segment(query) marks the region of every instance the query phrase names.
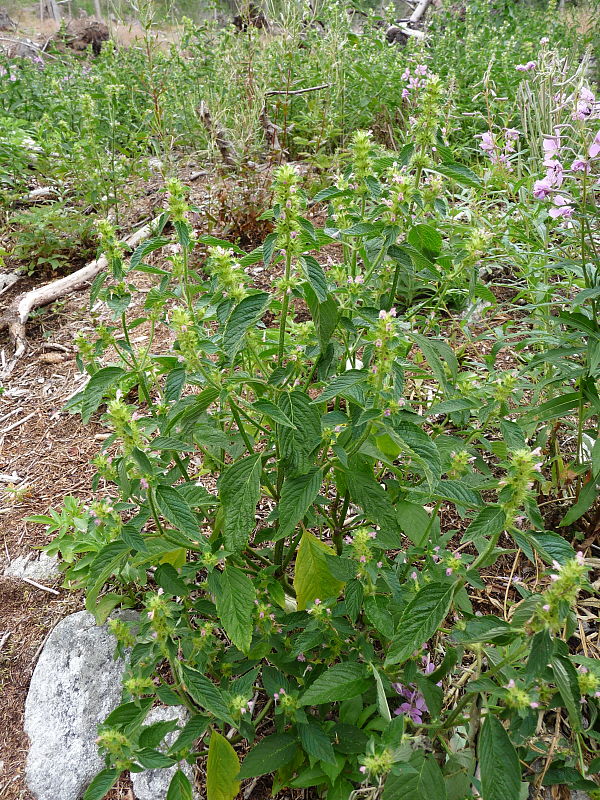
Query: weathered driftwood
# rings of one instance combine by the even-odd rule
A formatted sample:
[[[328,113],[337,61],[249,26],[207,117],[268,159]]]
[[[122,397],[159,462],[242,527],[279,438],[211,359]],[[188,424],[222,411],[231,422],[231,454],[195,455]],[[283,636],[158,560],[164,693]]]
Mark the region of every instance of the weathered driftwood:
[[[75,272],[69,275],[19,295],[13,302],[9,308],[6,316],[0,318],[0,329],[7,326],[14,349],[13,357],[8,363],[3,372],[5,376],[11,373],[16,363],[27,350],[26,324],[30,314],[34,309],[46,305],[71,292],[80,288],[91,281],[99,273],[109,265],[105,256],[101,256]],[[126,239],[124,243],[128,248],[133,249],[151,235],[155,221],[145,225]]]
[[[228,166],[234,166],[240,161],[240,157],[235,147],[227,135],[225,131],[213,118],[205,102],[202,100],[196,111],[200,120],[209,134],[214,140],[220,152],[224,163]]]
[[[398,23],[389,27],[386,32],[386,38],[389,43],[396,43],[405,44],[409,37],[421,39],[425,39],[426,34],[422,31],[411,28],[410,25],[416,24],[420,21],[432,0],[420,0],[417,4],[408,21],[408,25],[403,24],[403,22]]]

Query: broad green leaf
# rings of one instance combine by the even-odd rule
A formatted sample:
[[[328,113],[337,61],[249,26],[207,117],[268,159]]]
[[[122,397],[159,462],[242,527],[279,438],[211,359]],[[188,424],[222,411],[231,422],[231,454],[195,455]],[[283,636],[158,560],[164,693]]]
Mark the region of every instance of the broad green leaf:
[[[283,468],[290,477],[307,473],[312,465],[311,456],[321,443],[322,436],[320,418],[317,410],[311,403],[311,399],[306,393],[295,390],[289,393],[283,393],[279,399],[278,406],[295,427],[293,429],[281,426],[278,430],[278,437]]]
[[[156,488],[155,494],[156,502],[161,513],[177,530],[189,537],[192,542],[198,544],[200,537],[199,523],[195,514],[188,504],[179,493],[176,488],[164,485],[161,485]]]
[[[146,769],[161,769],[173,766],[175,762],[174,759],[166,755],[155,749],[147,747],[137,751],[136,756],[136,761]]]
[[[166,797],[166,800],[192,800],[193,796],[192,791],[192,787],[189,780],[182,770],[178,769],[174,774],[169,785]]]
[[[477,175],[466,166],[452,162],[437,164],[430,169],[450,179],[463,186],[474,188],[479,188],[481,185],[481,181]]]
[[[560,527],[568,526],[580,518],[592,505],[598,497],[598,485],[600,481],[600,473],[593,477],[584,485],[579,494],[577,501],[568,511],[560,523]]]
[[[315,467],[304,475],[285,479],[282,488],[279,506],[279,525],[277,539],[285,538],[293,533],[297,525],[304,517],[317,496],[322,483],[322,470]]]
[[[446,372],[445,363],[449,369],[452,378],[456,380],[458,369],[458,364],[453,351],[446,343],[439,340],[431,339],[419,333],[411,332],[408,335],[417,345],[421,351],[433,375],[440,385],[447,391],[451,390]]]
[[[84,793],[83,800],[102,800],[114,785],[117,781],[120,775],[120,771],[115,769],[105,769],[96,775]]]
[[[165,563],[158,566],[155,571],[154,578],[157,584],[166,592],[171,595],[182,597],[187,594],[187,587],[185,583],[179,575],[177,571],[171,564]]]
[[[115,385],[125,373],[122,368],[114,366],[100,368],[91,378],[82,393],[81,410],[82,418],[84,423],[88,422],[92,414],[96,411],[109,388]]]
[[[307,304],[311,313],[319,341],[321,353],[325,352],[337,325],[338,319],[338,307],[334,298],[330,294],[325,302],[320,302],[317,296],[311,286],[307,284],[305,287],[305,296]]]
[[[500,720],[492,713],[488,713],[484,721],[479,738],[478,752],[481,775],[482,796],[484,800],[515,800],[520,797],[520,785],[521,771],[517,754]]]
[[[224,512],[224,536],[227,547],[231,550],[238,552],[244,549],[255,526],[256,507],[260,494],[260,479],[262,467],[260,454],[256,453],[234,463],[223,472],[218,482],[219,495]]]
[[[463,536],[462,542],[469,542],[484,536],[491,537],[503,531],[506,524],[506,514],[500,506],[496,505],[489,505],[480,511],[469,525]]]
[[[414,423],[402,420],[398,420],[394,422],[391,434],[404,452],[408,454],[415,464],[416,470],[423,473],[431,490],[435,487],[441,476],[441,462],[439,453],[434,441]]]
[[[98,595],[106,581],[113,573],[117,571],[124,562],[126,556],[130,550],[129,546],[122,540],[117,540],[108,544],[98,552],[89,568],[86,599],[85,604],[87,610],[93,613]]]
[[[330,383],[316,399],[311,402],[318,403],[326,402],[340,395],[344,396],[349,389],[367,380],[368,374],[366,370],[360,370],[350,369],[333,379]]]
[[[386,780],[382,800],[446,800],[447,796],[444,778],[439,766],[434,756],[420,752],[408,763],[398,765],[398,772],[391,773]],[[516,796],[513,800],[517,800]]]
[[[234,308],[226,324],[223,336],[223,348],[230,360],[234,359],[244,340],[247,331],[257,323],[265,312],[270,300],[270,294],[261,292],[246,297]]]
[[[475,491],[467,486],[461,481],[452,479],[443,479],[438,482],[433,493],[437,498],[449,501],[456,505],[463,506],[470,508],[477,508],[483,505],[481,498]]]
[[[571,412],[579,406],[580,400],[580,396],[579,392],[571,392],[538,405],[531,407],[525,414],[523,418],[526,422],[535,421],[539,423],[568,416]]]
[[[381,529],[378,533],[378,539],[389,548],[400,547],[400,527],[398,522],[397,513],[389,495],[375,479],[372,468],[366,459],[359,457],[355,457],[350,461],[349,470],[344,475],[352,501],[361,506],[368,520],[374,524],[379,525]]]
[[[335,754],[330,739],[323,729],[317,724],[309,723],[311,724],[298,724],[297,728],[301,744],[306,753],[316,759],[332,764],[336,764]]]
[[[171,243],[171,239],[166,237],[158,237],[147,240],[137,247],[130,258],[129,265],[131,270],[135,269],[147,255],[156,250],[164,247]]]
[[[295,756],[299,744],[294,735],[288,733],[270,735],[260,740],[246,756],[237,777],[241,779],[260,776],[271,773],[291,762]]]
[[[128,728],[136,728],[143,722],[153,702],[153,698],[145,698],[139,702],[132,702],[124,703],[114,709],[102,723],[104,726],[123,729]]]
[[[230,716],[228,702],[220,689],[201,673],[182,664],[181,667],[185,688],[194,701],[211,713],[219,720],[227,722],[233,726],[234,723]]]
[[[327,284],[327,280],[322,267],[314,257],[309,255],[304,255],[300,257],[300,264],[307,279],[317,298],[320,304],[326,302],[328,297]]]
[[[327,561],[327,555],[335,555],[333,549],[315,537],[312,533],[305,531],[302,537],[296,558],[294,581],[298,610],[303,610],[317,598],[321,599],[338,596],[343,588],[343,583],[334,577],[330,572]]]
[[[400,501],[396,503],[397,520],[403,533],[417,546],[422,546],[426,543],[425,539],[428,533],[431,529],[431,521],[428,513],[422,506],[406,501]]]
[[[236,777],[240,769],[240,764],[236,752],[228,740],[216,731],[213,731],[211,735],[208,754],[206,773],[206,782],[207,800],[234,800],[239,791],[240,784]]]
[[[259,400],[253,403],[253,407],[262,414],[268,417],[277,424],[287,427],[294,428],[294,424],[288,418],[275,404],[267,400]]]
[[[225,631],[235,646],[243,652],[247,653],[251,645],[253,630],[252,617],[256,595],[256,591],[251,581],[245,573],[236,567],[227,565],[219,576],[219,591],[216,597],[216,606],[219,617]]]
[[[405,608],[397,627],[395,637],[391,644],[386,660],[386,665],[397,664],[406,661],[414,651],[420,649],[422,645],[428,641],[445,618],[449,610],[454,590],[454,584],[438,583],[432,583],[423,587]]]
[[[320,705],[325,703],[338,702],[360,695],[372,685],[367,676],[366,665],[356,662],[336,664],[329,668],[312,683],[300,698],[300,705],[305,706]]]
[[[442,238],[438,231],[430,225],[420,223],[413,226],[409,232],[407,239],[410,244],[430,256],[437,256],[440,252],[442,248]]]

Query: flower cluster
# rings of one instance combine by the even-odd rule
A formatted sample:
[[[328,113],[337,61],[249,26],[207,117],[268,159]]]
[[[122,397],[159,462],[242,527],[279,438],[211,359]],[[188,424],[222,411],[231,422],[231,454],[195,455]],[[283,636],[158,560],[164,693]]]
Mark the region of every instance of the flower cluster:
[[[510,163],[510,157],[515,151],[516,147],[516,143],[520,135],[518,130],[511,128],[503,129],[502,138],[498,137],[490,130],[478,135],[481,140],[479,146],[489,157],[492,163],[497,166],[500,165],[504,166],[508,171],[512,171],[512,167]]]
[[[363,181],[372,174],[373,168],[372,154],[373,144],[371,131],[357,130],[353,135],[350,146],[351,158],[353,174],[359,183],[355,190],[359,192],[367,191]]]
[[[176,335],[180,353],[186,365],[192,370],[196,370],[199,365],[199,355],[198,357],[199,345],[198,338],[194,324],[190,314],[187,310],[181,307],[174,307],[171,313],[171,323]]]
[[[209,258],[207,264],[207,271],[217,279],[217,285],[216,289],[222,291],[225,297],[231,297],[235,302],[239,302],[245,297],[247,293],[246,289],[247,277],[240,264],[235,261],[232,250],[228,250],[219,246],[209,248]]]
[[[300,181],[297,171],[290,164],[284,164],[278,168],[275,174],[274,189],[274,196],[279,212],[276,223],[276,230],[278,234],[277,246],[289,249],[300,233],[299,217],[303,202],[303,197],[298,190]]]
[[[133,417],[133,413],[130,407],[120,400],[116,399],[108,404],[107,409],[108,417],[114,429],[116,434],[123,442],[124,452],[129,453],[135,448],[143,448],[144,442],[138,423]]]
[[[405,101],[411,98],[411,90],[414,94],[414,91],[425,86],[427,80],[428,68],[426,64],[420,64],[414,67],[414,71],[412,74],[409,66],[407,67],[401,77],[408,85],[402,90],[402,97]]]
[[[167,202],[170,215],[174,222],[185,222],[189,208],[185,196],[185,190],[181,182],[176,179],[170,179],[167,183]]]
[[[574,604],[580,591],[587,582],[587,574],[588,570],[582,552],[578,552],[575,557],[561,565],[558,561],[552,561],[555,572],[550,575],[551,583],[547,590],[541,595],[534,621],[534,627],[547,627],[554,631],[559,631],[564,623],[564,616]]]
[[[534,450],[519,449],[513,452],[510,458],[507,477],[500,483],[503,487],[499,495],[500,502],[508,520],[513,521],[517,512],[524,504],[534,483],[539,476],[543,463],[540,459],[541,452],[538,447]]]
[[[395,353],[395,330],[394,321],[397,313],[395,307],[389,311],[381,310],[379,313],[379,318],[374,332],[375,338],[370,370],[370,377],[373,382],[378,388],[382,388],[384,383],[392,373],[392,369]]]

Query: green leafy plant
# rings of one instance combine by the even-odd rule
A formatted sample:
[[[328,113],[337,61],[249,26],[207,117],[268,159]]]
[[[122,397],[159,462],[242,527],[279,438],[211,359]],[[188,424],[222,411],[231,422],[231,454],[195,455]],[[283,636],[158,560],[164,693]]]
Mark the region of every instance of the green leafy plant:
[[[83,554],[66,571],[67,582],[86,589],[86,607],[102,620],[119,604],[141,608],[138,622],[110,621],[121,647],[133,647],[121,704],[98,732],[108,765],[85,795],[99,799],[126,769],[134,771],[207,756],[208,796],[234,798],[243,779],[273,774],[273,793],[284,787],[310,788],[322,798],[350,798],[357,786],[384,800],[401,796],[513,800],[532,782],[538,787],[557,781],[595,792],[590,775],[600,678],[597,662],[568,650],[578,595],[590,591],[585,560],[559,534],[545,529],[536,501],[546,459],[539,447],[532,448],[509,410],[516,380],[510,375],[477,388],[448,342],[430,332],[427,303],[402,315],[395,306],[401,275],[424,273],[443,287],[449,235],[444,218],[437,227],[430,175],[441,174],[477,185],[476,175],[431,155],[439,124],[438,83],[432,76],[415,146],[406,151],[404,165],[376,155],[369,134],[356,133],[343,179],[308,199],[292,166],[280,166],[274,183],[273,232],[251,253],[192,229],[183,187],[170,181],[168,207],[151,239],[126,259],[109,222],[102,225],[103,247],[110,265],[91,290],[113,312],[114,325],[100,329],[96,344],[80,340],[80,360],[92,377],[72,403],[87,419],[105,402],[104,421],[113,431],[96,463],[97,478],[114,486],[114,498],[93,504],[74,529],[56,516],[52,552]],[[473,593],[484,587],[482,574],[511,553],[514,542],[533,563],[552,565],[553,573],[532,589],[517,581],[510,615],[477,614]],[[143,724],[154,699],[189,709],[188,721],[166,754],[157,749],[167,729]],[[145,345],[133,345],[127,310],[135,289],[135,272],[156,276],[144,308],[151,332]],[[534,764],[545,747],[543,720],[551,714],[565,721],[563,744],[540,773]],[[253,288],[244,269],[261,261],[279,275],[270,291]],[[174,348],[162,356],[153,351],[157,328],[170,330]],[[309,207],[330,204],[326,226],[316,228],[307,216]],[[189,781],[177,771],[169,795],[190,797]],[[105,367],[99,359],[107,345],[115,349],[118,362]],[[207,258],[197,268],[192,251],[208,247]],[[325,273],[321,256],[334,252],[335,264]],[[245,740],[251,747],[241,760],[234,747]]]

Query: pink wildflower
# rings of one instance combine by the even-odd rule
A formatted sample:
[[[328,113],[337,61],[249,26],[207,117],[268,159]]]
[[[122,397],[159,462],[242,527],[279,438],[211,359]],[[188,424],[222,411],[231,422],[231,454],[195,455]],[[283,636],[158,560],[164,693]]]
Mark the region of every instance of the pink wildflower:
[[[600,153],[600,129],[596,134],[594,139],[588,150],[589,156],[591,158],[596,158]]]
[[[553,198],[553,202],[556,207],[549,210],[549,214],[553,219],[562,218],[568,219],[572,217],[575,209],[570,205],[568,200],[562,196],[558,195]]]

